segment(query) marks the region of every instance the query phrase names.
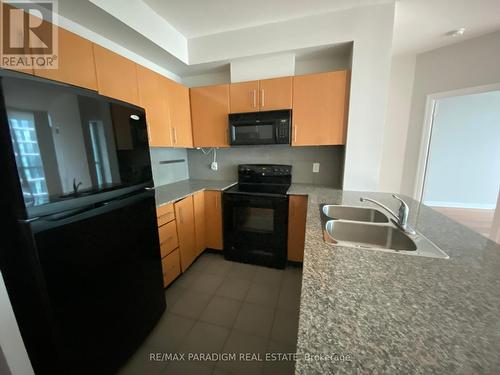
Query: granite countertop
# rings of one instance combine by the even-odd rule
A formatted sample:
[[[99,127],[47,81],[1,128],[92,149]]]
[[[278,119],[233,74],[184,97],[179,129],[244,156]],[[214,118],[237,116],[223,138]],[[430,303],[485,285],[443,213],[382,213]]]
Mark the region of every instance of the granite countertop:
[[[323,242],[319,210],[319,203],[366,205],[358,201],[361,195],[374,198],[395,209],[399,206],[389,193],[372,193],[350,192],[293,183],[288,194],[305,194],[309,195],[297,353],[296,374],[358,373],[449,374],[498,373],[500,366],[500,246],[437,212],[404,196],[410,207],[410,224],[440,247],[451,257],[447,260],[403,255],[371,250],[332,246]]]
[[[163,185],[155,187],[155,198],[157,207],[179,200],[196,192],[204,190],[212,190],[221,191],[234,185],[237,181],[226,181],[189,179],[170,184]]]

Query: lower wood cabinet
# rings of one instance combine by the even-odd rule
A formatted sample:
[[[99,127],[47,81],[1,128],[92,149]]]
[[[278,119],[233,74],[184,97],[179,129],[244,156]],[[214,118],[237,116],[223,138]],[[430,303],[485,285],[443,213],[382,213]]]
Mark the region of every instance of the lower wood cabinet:
[[[195,230],[195,250],[196,256],[200,255],[204,251],[206,247],[205,224],[206,224],[205,215],[205,191],[201,191],[194,194],[193,195],[194,214]]]
[[[158,228],[159,233],[160,245],[161,254],[162,258],[169,254],[172,251],[178,247],[179,243],[178,241],[176,220],[173,220],[163,225]]]
[[[288,232],[288,261],[302,262],[304,254],[305,236],[308,200],[308,196],[304,195],[289,195],[289,209]]]
[[[176,249],[162,259],[163,278],[164,286],[165,287],[167,286],[180,275],[181,271],[180,266],[180,256],[179,249]]]
[[[179,201],[174,204],[176,220],[179,245],[181,269],[183,272],[189,267],[196,257],[196,249],[195,226],[193,203],[193,196],[191,195]]]
[[[219,250],[223,250],[223,240],[222,217],[222,193],[219,191],[205,191],[205,215],[206,225],[205,224],[206,231],[206,247],[209,248]]]

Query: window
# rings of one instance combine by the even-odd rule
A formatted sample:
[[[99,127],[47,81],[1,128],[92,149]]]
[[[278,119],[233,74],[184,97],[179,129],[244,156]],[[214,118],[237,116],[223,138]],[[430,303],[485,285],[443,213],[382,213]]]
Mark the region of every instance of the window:
[[[36,131],[34,114],[31,112],[14,111],[8,110],[8,114],[9,124],[17,167],[23,194],[26,202],[35,205],[42,204],[48,202],[48,192],[44,172]]]

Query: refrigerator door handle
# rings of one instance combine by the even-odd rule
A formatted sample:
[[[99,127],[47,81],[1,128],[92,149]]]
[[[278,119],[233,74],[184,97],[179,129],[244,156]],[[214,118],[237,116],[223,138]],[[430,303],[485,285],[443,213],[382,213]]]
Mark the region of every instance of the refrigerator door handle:
[[[32,217],[34,218],[26,219],[18,219],[18,223],[25,224],[27,224],[35,221],[40,219],[40,217]]]

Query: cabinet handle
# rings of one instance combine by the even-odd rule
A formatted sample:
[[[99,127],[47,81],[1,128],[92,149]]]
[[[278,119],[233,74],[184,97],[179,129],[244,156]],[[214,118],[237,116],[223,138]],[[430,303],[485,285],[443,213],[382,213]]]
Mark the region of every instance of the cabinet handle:
[[[265,93],[263,88],[261,91],[261,107],[264,108],[265,104]]]
[[[179,207],[179,215],[180,223],[183,224],[183,220],[182,207]]]
[[[257,105],[256,102],[256,96],[257,92],[254,88],[253,93],[253,106],[255,109]]]
[[[298,142],[297,141],[297,131],[298,125],[296,124],[294,124],[294,143]]]
[[[218,195],[216,195],[215,198],[215,208],[218,209]]]
[[[177,143],[177,136],[176,129],[174,126],[173,130],[174,138],[174,145],[178,144]]]

